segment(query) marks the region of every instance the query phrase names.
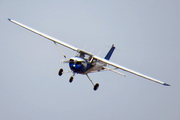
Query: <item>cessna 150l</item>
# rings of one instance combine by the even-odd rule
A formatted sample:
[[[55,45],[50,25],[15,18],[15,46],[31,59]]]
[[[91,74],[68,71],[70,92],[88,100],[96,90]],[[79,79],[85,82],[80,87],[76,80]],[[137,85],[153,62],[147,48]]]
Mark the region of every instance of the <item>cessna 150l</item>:
[[[95,92],[98,89],[99,85],[97,82],[95,85],[88,75],[90,73],[102,71],[110,71],[114,72],[123,76],[127,76],[126,75],[117,71],[116,70],[116,69],[120,69],[127,72],[134,74],[141,77],[158,83],[167,86],[171,86],[168,84],[153,78],[147,76],[129,69],[120,65],[114,63],[109,61],[110,58],[113,53],[114,49],[115,49],[114,45],[113,45],[105,57],[106,58],[101,58],[91,53],[73,46],[59,40],[47,35],[29,27],[18,22],[14,20],[10,19],[8,19],[9,21],[14,23],[24,28],[41,36],[54,42],[58,48],[64,56],[66,59],[66,57],[62,52],[60,48],[59,48],[57,44],[59,44],[71,49],[74,51],[76,51],[78,53],[75,57],[71,57],[68,61],[67,59],[63,61],[69,63],[69,66],[71,70],[73,73],[74,74],[70,77],[69,82],[72,82],[75,74],[82,74],[86,75],[92,84],[93,84]],[[62,67],[59,71],[59,75],[60,77],[63,73],[63,71]],[[108,68],[107,65],[109,65],[113,67],[114,68]],[[89,57],[85,59],[85,55]]]

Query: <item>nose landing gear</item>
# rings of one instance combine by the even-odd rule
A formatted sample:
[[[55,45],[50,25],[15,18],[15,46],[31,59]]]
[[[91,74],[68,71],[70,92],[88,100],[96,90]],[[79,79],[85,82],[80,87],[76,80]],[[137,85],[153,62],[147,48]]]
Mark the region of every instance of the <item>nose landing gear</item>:
[[[73,80],[73,77],[71,76],[69,80],[70,84]]]
[[[71,83],[73,80],[75,73],[72,73],[74,74],[70,77],[69,82]]]

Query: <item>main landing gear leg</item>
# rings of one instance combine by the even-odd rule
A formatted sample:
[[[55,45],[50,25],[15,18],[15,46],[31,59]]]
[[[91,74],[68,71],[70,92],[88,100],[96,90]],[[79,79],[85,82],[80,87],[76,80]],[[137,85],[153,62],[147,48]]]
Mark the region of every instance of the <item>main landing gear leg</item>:
[[[95,85],[88,75],[87,73],[86,75],[92,84],[93,84],[94,88],[92,88],[96,91],[98,89],[99,85],[97,82]]]

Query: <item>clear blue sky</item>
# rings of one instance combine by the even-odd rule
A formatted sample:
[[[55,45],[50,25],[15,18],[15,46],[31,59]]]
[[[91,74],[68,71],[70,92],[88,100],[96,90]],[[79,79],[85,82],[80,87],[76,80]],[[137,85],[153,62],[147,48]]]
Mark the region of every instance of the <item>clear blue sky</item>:
[[[64,1],[58,0],[1,0],[0,5],[0,53],[1,57],[0,64],[0,119],[3,120],[61,120],[90,120],[94,119],[103,120],[172,120],[176,120],[180,119],[179,113],[180,109],[180,89],[179,85],[180,71],[180,9],[180,2],[177,0],[149,0],[151,1],[140,0],[136,1],[132,0],[124,0],[120,1],[110,0],[92,0],[88,2],[81,0],[74,1],[68,0]],[[72,84],[69,83],[69,79],[72,74],[65,74],[60,77],[57,74],[60,68],[64,68],[65,71],[69,69],[68,64],[61,64],[62,56],[54,44],[50,41],[26,30],[8,21],[7,18],[11,18],[47,34],[77,47],[90,51],[94,48],[93,53],[97,55],[102,50],[99,56],[104,57],[112,44],[115,44],[117,49],[112,56],[111,61],[131,69],[165,82],[171,84],[170,88],[144,79],[134,75],[121,71],[127,75],[127,78],[111,72],[105,72],[92,74],[88,74],[94,82],[98,82],[100,85],[99,89],[95,92],[87,77],[82,75],[76,75]],[[76,53],[62,46],[60,46],[68,58],[73,57]]]

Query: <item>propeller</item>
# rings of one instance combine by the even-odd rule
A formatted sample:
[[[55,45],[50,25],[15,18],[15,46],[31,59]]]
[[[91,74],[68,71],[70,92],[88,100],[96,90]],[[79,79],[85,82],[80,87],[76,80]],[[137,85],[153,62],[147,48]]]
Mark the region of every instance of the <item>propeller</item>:
[[[67,60],[61,60],[61,63],[69,63],[70,61],[66,59]]]

